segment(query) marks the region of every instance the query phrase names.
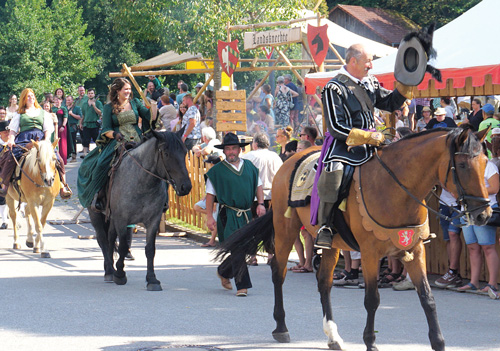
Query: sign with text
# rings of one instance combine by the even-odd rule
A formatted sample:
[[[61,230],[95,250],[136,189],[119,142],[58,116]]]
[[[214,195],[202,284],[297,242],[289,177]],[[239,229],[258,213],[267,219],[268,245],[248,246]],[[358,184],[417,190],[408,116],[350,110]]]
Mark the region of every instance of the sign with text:
[[[278,46],[301,41],[301,27],[293,27],[295,28],[280,29],[268,31],[254,32],[245,32],[244,39],[244,50],[248,50],[266,46]]]

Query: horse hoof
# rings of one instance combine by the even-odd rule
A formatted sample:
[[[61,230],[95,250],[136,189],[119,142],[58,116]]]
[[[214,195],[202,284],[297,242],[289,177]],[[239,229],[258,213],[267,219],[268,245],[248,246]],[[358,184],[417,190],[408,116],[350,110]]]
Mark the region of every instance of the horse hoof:
[[[118,285],[125,285],[127,282],[127,278],[125,274],[123,277],[118,277],[115,275],[113,275],[113,282]]]
[[[104,281],[107,282],[113,282],[113,274],[105,274],[104,277]]]
[[[338,342],[334,341],[336,342],[329,342],[328,345],[329,349],[332,350],[343,350],[341,346]]]
[[[156,284],[148,283],[147,286],[147,291],[162,291],[162,289],[161,284]]]
[[[273,338],[277,341],[281,343],[290,343],[290,336],[288,332],[279,332],[274,333],[273,331]]]
[[[41,258],[51,258],[51,256],[49,252],[42,252],[41,254]]]
[[[22,249],[21,248],[21,245],[17,243],[16,242],[13,246],[13,249],[18,250]]]
[[[33,253],[40,253],[40,248],[33,248]]]
[[[26,246],[29,248],[33,248],[34,245],[33,242],[26,241]]]

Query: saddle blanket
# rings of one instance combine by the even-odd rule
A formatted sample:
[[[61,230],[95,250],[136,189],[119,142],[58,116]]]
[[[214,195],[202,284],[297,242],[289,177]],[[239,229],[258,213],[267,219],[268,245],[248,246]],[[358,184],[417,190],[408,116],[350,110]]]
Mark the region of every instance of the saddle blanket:
[[[315,150],[305,155],[297,162],[291,175],[288,205],[293,208],[307,206],[310,202],[316,171],[317,164],[320,154],[320,150]]]

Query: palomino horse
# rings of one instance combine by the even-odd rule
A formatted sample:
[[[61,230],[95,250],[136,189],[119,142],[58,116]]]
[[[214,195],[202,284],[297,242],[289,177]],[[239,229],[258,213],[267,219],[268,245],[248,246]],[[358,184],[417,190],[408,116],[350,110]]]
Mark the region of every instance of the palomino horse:
[[[154,270],[155,242],[164,206],[168,199],[167,183],[173,186],[178,196],[188,195],[192,187],[185,161],[187,150],[179,136],[175,133],[169,132],[153,132],[153,136],[133,149],[127,151],[115,173],[111,188],[107,194],[110,213],[109,221],[103,213],[96,213],[89,208],[90,219],[96,232],[98,242],[104,257],[105,281],[113,281],[119,285],[124,285],[127,281],[126,274],[124,270],[124,260],[129,248],[128,239],[132,234],[129,225],[143,223],[147,230],[145,251],[147,259],[147,290],[152,291],[162,290],[160,282],[156,277]],[[113,254],[117,237],[119,235],[119,258],[114,269]]]
[[[443,351],[445,347],[437,317],[435,304],[426,275],[425,264],[425,254],[422,237],[417,236],[410,250],[402,250],[390,240],[381,240],[364,227],[359,193],[362,189],[364,209],[382,226],[394,228],[408,227],[426,223],[429,211],[415,200],[425,204],[425,197],[435,185],[439,184],[452,192],[464,206],[466,216],[470,224],[484,225],[491,215],[491,209],[488,205],[488,194],[484,181],[484,173],[487,160],[480,141],[486,133],[478,137],[466,129],[435,129],[409,136],[378,151],[381,161],[376,157],[358,168],[355,175],[361,173],[360,182],[351,184],[344,217],[360,247],[365,287],[365,307],[367,311],[367,320],[363,336],[368,351],[378,350],[375,344],[374,319],[380,300],[377,283],[379,259],[384,256],[396,257],[402,261],[414,283],[428,322],[431,347],[437,351]],[[310,206],[292,209],[291,216],[285,217],[290,189],[290,176],[298,160],[309,151],[306,150],[286,161],[275,176],[272,189],[273,210],[248,224],[230,237],[219,255],[227,253],[255,255],[262,241],[267,249],[274,243],[274,257],[271,265],[275,297],[274,318],[277,324],[272,336],[279,342],[289,342],[290,338],[285,322],[282,287],[287,271],[288,256],[302,224],[311,233],[316,233],[319,227],[310,225]],[[323,250],[322,258],[317,277],[323,312],[323,328],[328,338],[329,349],[342,350],[343,343],[333,319],[330,296],[333,272],[339,257],[339,249],[351,249],[337,233],[334,238],[332,250]]]
[[[16,209],[19,200],[27,203],[25,211],[28,230],[26,244],[28,247],[33,248],[34,253],[41,253],[41,258],[50,258],[50,254],[46,247],[42,232],[45,225],[48,214],[52,208],[56,197],[59,193],[61,185],[56,165],[56,155],[54,150],[59,140],[55,140],[53,144],[46,140],[42,141],[32,141],[33,147],[27,152],[26,157],[21,169],[21,178],[18,182],[20,193],[16,190],[13,182],[7,191],[6,202],[9,208],[9,214],[13,223],[14,239],[14,249],[20,249],[18,230],[16,224],[16,220],[17,214]],[[30,215],[33,218],[36,235],[35,243],[33,243],[33,231],[29,219]],[[39,207],[41,207],[41,214],[39,214]]]

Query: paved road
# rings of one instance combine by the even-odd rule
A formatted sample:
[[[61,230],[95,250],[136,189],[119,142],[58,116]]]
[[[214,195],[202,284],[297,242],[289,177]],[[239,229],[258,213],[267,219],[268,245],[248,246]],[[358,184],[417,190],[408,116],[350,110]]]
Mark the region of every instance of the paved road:
[[[52,258],[42,259],[25,247],[19,251],[12,250],[12,230],[1,231],[0,239],[0,350],[25,351],[92,350],[115,351],[166,349],[173,350],[308,350],[327,349],[326,338],[322,331],[321,308],[313,274],[289,274],[285,286],[285,303],[288,325],[292,340],[291,344],[279,344],[272,341],[271,332],[275,326],[272,316],[273,296],[270,270],[261,257],[258,267],[249,267],[254,287],[246,298],[239,298],[221,288],[217,278],[211,250],[199,247],[199,243],[183,238],[157,238],[156,271],[164,290],[160,292],[148,292],[145,288],[146,260],[143,253],[145,238],[140,234],[134,238],[133,251],[137,260],[127,262],[128,283],[124,286],[104,282],[101,253],[95,240],[82,240],[77,237],[93,234],[89,224],[47,226],[45,231]],[[500,350],[500,303],[483,296],[434,289],[442,328],[449,350]],[[428,342],[425,319],[415,291],[397,292],[385,288],[381,293],[382,300],[377,317],[377,339],[380,351],[431,350]],[[362,339],[365,316],[362,289],[334,288],[332,295],[335,318],[349,351],[365,350]],[[76,200],[58,201],[50,219],[70,219],[78,211]],[[69,179],[73,184],[77,163],[68,166]]]

